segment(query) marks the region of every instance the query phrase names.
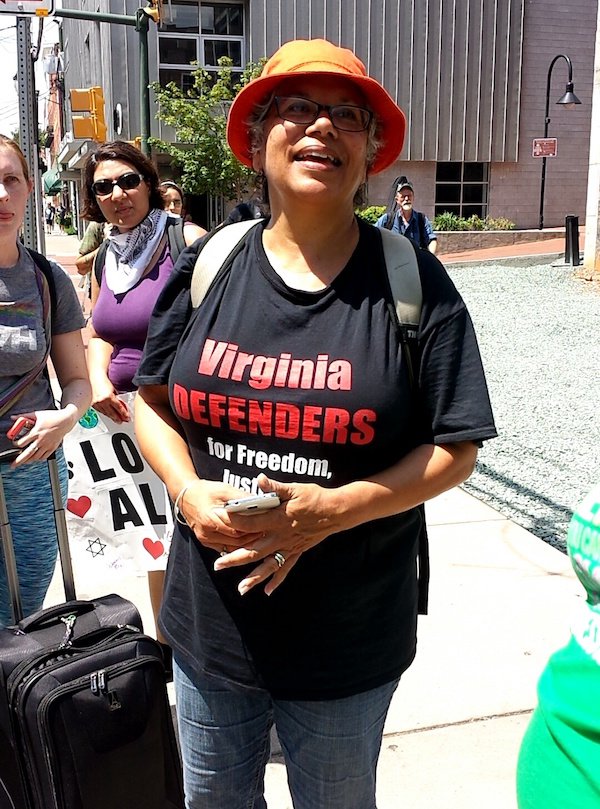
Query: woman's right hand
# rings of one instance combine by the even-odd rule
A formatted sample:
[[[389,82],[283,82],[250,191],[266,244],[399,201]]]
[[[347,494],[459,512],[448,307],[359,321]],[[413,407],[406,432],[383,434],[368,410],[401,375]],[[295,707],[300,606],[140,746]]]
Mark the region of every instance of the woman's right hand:
[[[119,424],[130,421],[130,417],[128,409],[124,402],[119,398],[117,392],[114,387],[106,377],[106,380],[92,380],[92,407],[98,412]]]
[[[262,532],[245,532],[233,528],[221,519],[220,514],[224,514],[223,507],[226,500],[238,498],[248,493],[221,482],[199,479],[186,488],[178,503],[179,519],[183,518],[201,544],[220,553],[235,550],[243,544],[251,542],[263,536]]]

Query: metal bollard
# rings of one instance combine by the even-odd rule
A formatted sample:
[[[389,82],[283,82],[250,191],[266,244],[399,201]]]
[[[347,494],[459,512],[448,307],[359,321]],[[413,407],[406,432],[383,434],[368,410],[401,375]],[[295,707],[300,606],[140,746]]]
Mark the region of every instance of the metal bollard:
[[[573,266],[579,266],[580,262],[579,245],[579,221],[577,216],[569,215],[565,219],[565,264],[570,264]]]

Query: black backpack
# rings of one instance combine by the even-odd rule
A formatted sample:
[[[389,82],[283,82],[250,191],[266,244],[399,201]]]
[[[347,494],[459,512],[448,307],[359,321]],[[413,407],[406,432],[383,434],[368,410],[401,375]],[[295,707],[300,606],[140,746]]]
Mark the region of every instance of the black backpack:
[[[26,249],[37,267],[44,276],[48,284],[51,303],[51,315],[54,316],[56,311],[57,295],[52,268],[47,258],[41,254],[27,247]]]
[[[184,221],[181,217],[169,217],[167,221],[166,231],[168,241],[169,251],[174,264],[186,245],[183,233]],[[99,286],[102,278],[108,244],[109,243],[105,240],[98,249],[94,263],[94,274]]]

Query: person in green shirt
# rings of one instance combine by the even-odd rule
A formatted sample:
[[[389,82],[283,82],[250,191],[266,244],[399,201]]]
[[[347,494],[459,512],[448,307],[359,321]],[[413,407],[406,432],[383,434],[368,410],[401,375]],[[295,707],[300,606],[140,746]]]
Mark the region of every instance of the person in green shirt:
[[[106,235],[106,228],[105,223],[95,222],[89,222],[79,246],[79,255],[75,262],[78,273],[83,276],[91,272],[96,254]]]
[[[576,612],[572,622],[570,639],[566,646],[551,656],[538,684],[538,703],[522,741],[517,768],[517,792],[519,809],[595,809],[600,808],[600,486],[596,486],[584,500],[573,516],[568,531],[568,552],[575,571],[588,594]]]

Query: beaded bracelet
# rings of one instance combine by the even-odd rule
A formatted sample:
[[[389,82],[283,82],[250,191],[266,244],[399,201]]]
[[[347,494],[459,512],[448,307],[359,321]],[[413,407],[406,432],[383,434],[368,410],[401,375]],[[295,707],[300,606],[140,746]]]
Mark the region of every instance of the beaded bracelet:
[[[180,509],[180,504],[184,495],[189,488],[193,484],[186,484],[179,492],[176,497],[174,503],[174,514],[176,521],[183,525],[188,526],[187,520],[185,518]]]

